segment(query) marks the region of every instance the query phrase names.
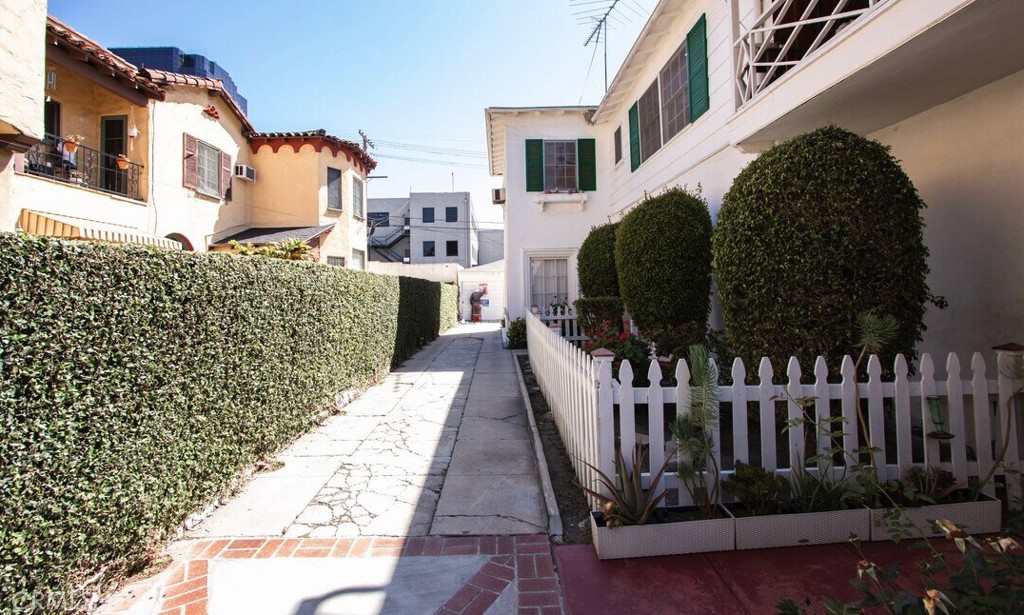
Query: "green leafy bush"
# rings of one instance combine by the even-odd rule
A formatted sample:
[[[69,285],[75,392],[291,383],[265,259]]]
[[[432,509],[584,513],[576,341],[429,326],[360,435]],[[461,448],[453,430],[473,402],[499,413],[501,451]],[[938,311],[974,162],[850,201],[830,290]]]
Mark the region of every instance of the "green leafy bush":
[[[508,327],[507,333],[508,339],[508,345],[510,349],[522,349],[527,347],[527,341],[526,322],[525,318],[520,317],[512,320]]]
[[[780,370],[791,355],[809,367],[817,355],[824,356],[832,370],[837,370],[843,355],[855,352],[858,315],[865,312],[894,315],[900,328],[883,355],[883,364],[890,364],[896,352],[913,357],[914,346],[921,338],[925,302],[932,298],[926,283],[928,252],[922,241],[922,202],[915,188],[885,146],[832,125],[798,137],[765,151],[738,175],[723,200],[714,237],[714,261],[717,287],[732,349],[750,365],[767,355]]]
[[[619,297],[619,283],[615,260],[615,250],[616,232],[619,226],[617,222],[593,227],[579,249],[577,256],[577,267],[580,290],[584,297]]]
[[[308,428],[313,417],[331,405],[337,392],[371,385],[424,341],[457,322],[456,290],[453,286],[298,262],[59,241],[0,233],[0,460],[0,496],[5,513],[0,520],[0,612],[8,612],[27,596],[59,595],[105,566],[107,571],[128,569],[199,506],[218,496],[242,468],[268,455]]]
[[[622,299],[616,296],[603,296],[599,297],[584,297],[576,300],[573,305],[576,311],[578,321],[582,330],[588,334],[607,322],[613,323],[620,331],[622,327],[622,318],[624,310]]]
[[[616,240],[615,260],[619,276],[621,295],[627,310],[644,336],[654,342],[660,354],[668,354],[672,349],[650,332],[687,325],[703,336],[710,308],[711,264],[711,221],[706,202],[699,194],[676,187],[643,201],[621,221]]]

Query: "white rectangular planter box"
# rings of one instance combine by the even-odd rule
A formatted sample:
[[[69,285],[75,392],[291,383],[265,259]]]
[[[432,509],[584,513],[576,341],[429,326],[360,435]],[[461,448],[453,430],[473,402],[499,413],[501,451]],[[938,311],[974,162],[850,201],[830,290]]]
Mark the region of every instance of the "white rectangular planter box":
[[[998,533],[1001,529],[1001,501],[983,495],[978,501],[944,504],[928,505],[916,508],[902,508],[903,520],[913,523],[923,534],[914,533],[910,538],[939,536],[941,532],[933,531],[929,519],[947,519],[959,525],[965,526],[968,534]],[[871,509],[871,541],[883,541],[893,539],[889,520],[885,519],[886,509]]]
[[[743,517],[736,517],[736,546],[737,550],[838,543],[846,542],[852,533],[864,540],[868,540],[870,533],[870,518],[869,509],[857,509],[821,512],[780,514]]]
[[[593,542],[600,560],[734,550],[735,546],[735,531],[734,520],[730,515],[725,518],[627,526],[608,528],[598,524],[598,512],[591,512],[591,525]]]

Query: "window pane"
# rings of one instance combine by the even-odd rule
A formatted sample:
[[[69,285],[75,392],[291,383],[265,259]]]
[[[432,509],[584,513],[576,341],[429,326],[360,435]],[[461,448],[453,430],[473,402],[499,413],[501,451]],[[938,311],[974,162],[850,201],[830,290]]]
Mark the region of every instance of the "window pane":
[[[423,241],[423,257],[431,257],[435,256],[435,241]]]
[[[352,250],[352,268],[361,270],[365,268],[365,259],[363,251],[357,250]]]
[[[422,223],[434,223],[434,208],[423,208],[422,213]]]
[[[614,162],[617,163],[622,160],[622,127],[620,126],[614,131]]]
[[[563,258],[531,258],[530,289],[531,307],[536,307],[542,310],[548,309],[554,304],[568,303],[568,260]]]
[[[341,171],[337,169],[328,167],[327,172],[328,204],[328,209],[338,210],[342,210],[341,191]]]
[[[205,194],[220,197],[220,151],[202,142],[198,143],[198,191]]]
[[[446,223],[453,223],[458,221],[458,207],[446,207]]]
[[[680,131],[689,122],[689,108],[687,45],[685,40],[662,70],[660,75],[662,107],[661,111],[663,126],[663,138],[667,141]]]
[[[658,83],[656,79],[639,100],[639,116],[641,144],[641,160],[645,161],[661,147],[662,143],[660,128]]]
[[[558,191],[577,191],[576,141],[544,141],[544,158],[545,164],[544,168],[545,190]]]
[[[362,216],[364,212],[363,182],[358,178],[353,178],[353,212],[355,215]]]
[[[459,242],[456,240],[447,240],[446,243],[446,256],[458,256],[459,252]]]

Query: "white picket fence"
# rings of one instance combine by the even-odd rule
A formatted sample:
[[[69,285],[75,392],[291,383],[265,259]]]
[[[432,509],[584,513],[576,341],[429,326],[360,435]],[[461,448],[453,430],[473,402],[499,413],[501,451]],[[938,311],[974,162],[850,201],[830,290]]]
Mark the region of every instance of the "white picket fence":
[[[580,347],[587,338],[585,333],[580,326],[574,308],[565,305],[553,307],[547,307],[534,314],[548,327],[573,344]]]
[[[784,407],[788,420],[804,416],[796,400],[813,397],[812,418],[819,422],[837,414],[844,418],[842,442],[845,451],[855,451],[864,444],[854,402],[859,393],[878,472],[883,480],[900,478],[913,465],[939,466],[952,472],[958,481],[988,474],[1009,427],[1009,441],[1003,465],[996,474],[1003,477],[1005,468],[1022,468],[1019,402],[1009,403],[1023,383],[1013,378],[1012,363],[1020,358],[1009,353],[998,354],[997,379],[986,379],[986,365],[980,353],[974,353],[967,371],[953,353],[946,358],[946,380],[936,380],[934,359],[922,354],[916,374],[910,375],[906,360],[900,355],[893,366],[894,379],[882,381],[882,365],[876,356],[869,357],[867,382],[856,383],[853,359],[846,357],[841,366],[842,383],[827,383],[828,368],[820,356],[813,367],[814,383],[801,384],[802,371],[797,361],[791,358],[785,373],[786,385],[772,384],[775,373],[767,357],[761,360],[757,373],[759,384],[746,385],[747,370],[738,358],[731,368],[732,385],[719,387],[724,423],[731,423],[714,431],[716,453],[723,477],[731,473],[734,459],[750,462],[754,456],[764,468],[787,473],[790,461],[827,451],[830,444],[826,437],[811,438],[818,450],[806,451],[804,429],[815,430],[813,421],[784,432],[777,408]],[[662,372],[657,362],[652,362],[646,377],[652,386],[633,387],[633,372],[628,362],[621,366],[618,380],[612,379],[612,358],[593,358],[531,316],[527,318],[528,346],[532,368],[544,393],[578,477],[584,484],[597,485],[595,467],[610,476],[614,476],[614,449],[617,437],[628,456],[644,424],[661,428],[648,428],[648,468],[659,468],[673,448],[664,426],[679,412],[687,412],[689,372],[685,361],[678,362],[674,379],[683,385],[661,386]],[[941,456],[939,442],[924,435],[934,429],[926,401],[931,394],[940,396],[946,430],[956,435]],[[1008,503],[1018,509],[1021,505],[1020,478],[1012,473],[1006,477]],[[672,472],[665,473],[661,487],[677,491],[679,504],[691,503]],[[992,496],[996,491],[991,483],[984,490]],[[723,438],[729,454],[723,459]]]

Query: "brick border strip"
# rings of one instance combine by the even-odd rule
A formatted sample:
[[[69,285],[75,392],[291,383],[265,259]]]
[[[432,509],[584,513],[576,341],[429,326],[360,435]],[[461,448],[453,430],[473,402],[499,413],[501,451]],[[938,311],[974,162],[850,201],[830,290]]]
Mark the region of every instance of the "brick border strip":
[[[169,568],[158,612],[162,615],[206,615],[208,592],[208,561],[215,559],[320,558],[335,557],[350,558],[369,557],[437,557],[461,555],[490,555],[488,562],[437,611],[438,615],[483,615],[511,583],[516,582],[519,615],[560,615],[563,611],[563,602],[558,579],[555,572],[550,544],[545,534],[509,536],[421,537],[362,537],[331,539],[303,538],[197,540],[187,552],[184,559]]]

